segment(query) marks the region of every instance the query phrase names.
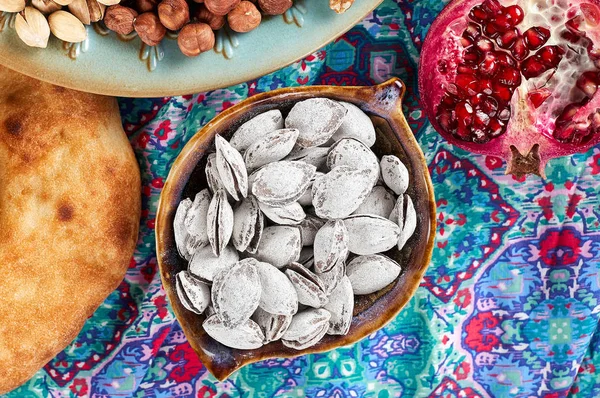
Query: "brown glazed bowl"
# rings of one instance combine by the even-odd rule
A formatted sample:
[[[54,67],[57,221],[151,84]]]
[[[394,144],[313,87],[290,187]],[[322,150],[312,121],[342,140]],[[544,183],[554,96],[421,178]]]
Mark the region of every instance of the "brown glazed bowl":
[[[163,284],[175,314],[189,342],[209,371],[220,380],[227,378],[231,373],[248,364],[270,358],[292,357],[312,353],[323,352],[352,344],[383,327],[395,317],[414,294],[431,259],[436,227],[434,193],[425,159],[402,113],[402,98],[405,92],[405,85],[398,79],[392,79],[380,85],[369,87],[345,87],[321,86],[286,88],[254,96],[223,112],[209,123],[188,142],[172,166],[160,198],[156,226],[157,257]],[[204,318],[186,310],[179,302],[175,289],[175,275],[187,267],[187,261],[179,257],[174,240],[173,221],[177,207],[181,200],[194,197],[196,193],[207,186],[205,174],[206,155],[214,150],[214,135],[219,134],[229,139],[238,126],[258,114],[277,108],[286,115],[295,103],[313,97],[325,97],[355,104],[371,117],[376,127],[377,139],[373,149],[378,156],[393,154],[399,157],[409,169],[411,183],[407,193],[413,198],[418,220],[416,231],[401,251],[391,250],[385,254],[392,257],[402,266],[402,272],[398,279],[381,291],[368,295],[355,297],[354,315],[349,333],[344,336],[326,336],[316,345],[304,350],[298,351],[286,347],[279,341],[268,344],[256,350],[241,350],[229,348],[215,341],[204,332],[202,325]]]

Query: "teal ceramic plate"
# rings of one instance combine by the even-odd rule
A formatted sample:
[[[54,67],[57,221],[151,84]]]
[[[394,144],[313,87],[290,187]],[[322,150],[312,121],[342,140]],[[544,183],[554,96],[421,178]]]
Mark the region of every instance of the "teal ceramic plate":
[[[174,39],[166,39],[157,47],[144,46],[136,36],[118,38],[113,32],[106,32],[98,25],[88,27],[88,40],[75,45],[70,45],[52,37],[46,49],[31,48],[22,43],[11,26],[14,22],[11,14],[0,14],[0,64],[33,77],[59,85],[79,90],[108,95],[132,97],[157,97],[195,93],[228,86],[256,78],[285,66],[316,50],[347,31],[376,7],[383,0],[359,0],[344,14],[337,14],[328,8],[328,0],[296,0],[292,9],[282,16],[266,17],[256,30],[245,34],[237,34],[228,30],[222,30],[218,33],[214,51],[205,53],[195,58],[188,58],[181,54]]]

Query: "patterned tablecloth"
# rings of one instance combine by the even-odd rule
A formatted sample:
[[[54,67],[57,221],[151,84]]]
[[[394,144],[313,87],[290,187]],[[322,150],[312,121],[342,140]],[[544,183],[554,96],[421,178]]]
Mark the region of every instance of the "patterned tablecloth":
[[[419,50],[429,26],[444,4],[438,0],[387,1],[340,39],[291,66],[264,77],[232,87],[184,97],[120,101],[124,124],[141,166],[143,185],[142,234],[125,280],[89,320],[76,340],[25,385],[8,396],[184,397],[302,397],[424,397],[525,397],[600,396],[600,378],[595,368],[600,362],[600,341],[596,332],[600,307],[600,209],[598,205],[600,147],[580,155],[550,161],[546,178],[516,179],[503,174],[505,165],[498,158],[472,155],[446,144],[428,125],[417,103],[416,78]],[[409,86],[404,110],[426,156],[434,184],[438,208],[437,239],[432,263],[414,298],[391,324],[355,345],[325,354],[262,362],[245,368],[225,382],[216,382],[194,355],[169,307],[158,275],[154,241],[154,222],[159,195],[170,166],[184,144],[217,113],[251,95],[281,87],[317,84],[340,85],[368,85],[380,82],[397,75]]]

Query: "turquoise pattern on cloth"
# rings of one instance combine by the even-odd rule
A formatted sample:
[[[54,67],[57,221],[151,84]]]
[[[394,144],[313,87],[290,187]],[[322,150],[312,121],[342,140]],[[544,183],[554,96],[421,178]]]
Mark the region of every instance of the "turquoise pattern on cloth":
[[[140,164],[143,184],[143,213],[139,243],[125,280],[88,321],[77,339],[30,380],[6,397],[317,397],[566,397],[600,397],[600,340],[596,332],[600,307],[600,215],[599,200],[600,148],[549,162],[546,180],[533,176],[524,180],[504,175],[505,164],[498,158],[470,154],[448,144],[432,129],[419,108],[416,77],[420,48],[431,22],[445,5],[438,0],[387,1],[341,38],[295,64],[253,81],[227,88],[181,97],[150,99],[120,99],[123,122]],[[414,298],[396,319],[386,327],[354,345],[324,354],[265,361],[244,368],[225,382],[217,382],[202,365],[190,347],[167,302],[157,270],[154,241],[154,223],[159,194],[172,163],[186,142],[219,112],[252,95],[282,87],[319,84],[340,85],[372,85],[394,76],[402,78],[409,87],[403,110],[425,154],[434,183],[438,208],[436,245],[432,263]]]

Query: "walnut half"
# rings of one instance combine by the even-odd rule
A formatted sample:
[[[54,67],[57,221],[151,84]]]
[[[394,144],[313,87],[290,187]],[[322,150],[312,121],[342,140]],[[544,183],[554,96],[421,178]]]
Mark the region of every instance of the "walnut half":
[[[337,13],[343,13],[349,9],[351,7],[355,0],[330,0],[330,8],[336,12]]]

